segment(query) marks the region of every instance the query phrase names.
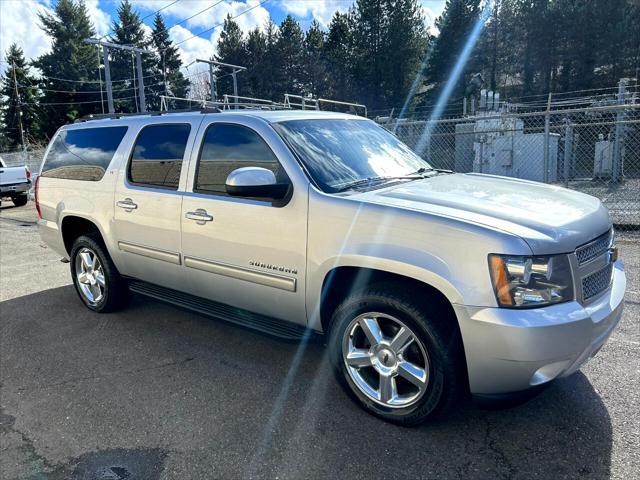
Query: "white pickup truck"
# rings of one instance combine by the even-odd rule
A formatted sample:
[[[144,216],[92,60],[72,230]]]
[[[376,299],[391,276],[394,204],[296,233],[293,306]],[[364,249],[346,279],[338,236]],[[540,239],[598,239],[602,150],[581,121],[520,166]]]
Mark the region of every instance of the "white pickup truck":
[[[0,156],[0,200],[7,197],[11,199],[15,206],[25,206],[28,200],[28,192],[31,186],[31,174],[29,168],[25,166],[7,167],[3,159]]]

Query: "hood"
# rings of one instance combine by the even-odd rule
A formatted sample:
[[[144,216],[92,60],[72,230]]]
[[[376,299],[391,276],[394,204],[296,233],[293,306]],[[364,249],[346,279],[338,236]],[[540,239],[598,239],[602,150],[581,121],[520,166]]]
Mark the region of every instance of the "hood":
[[[524,180],[481,174],[443,174],[357,195],[362,201],[398,207],[451,217],[478,224],[482,224],[520,236],[529,244],[534,254],[566,253],[602,234],[611,227],[609,213],[597,198],[560,187]]]

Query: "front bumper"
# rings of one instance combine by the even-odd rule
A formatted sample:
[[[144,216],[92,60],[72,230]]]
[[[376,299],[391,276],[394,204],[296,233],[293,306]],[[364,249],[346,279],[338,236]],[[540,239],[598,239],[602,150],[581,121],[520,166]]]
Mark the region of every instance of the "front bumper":
[[[543,308],[522,310],[455,305],[464,345],[467,363],[471,394],[496,394],[521,391],[542,385],[552,380],[575,372],[602,347],[621,318],[626,279],[621,260],[615,263],[611,287],[586,305],[574,301]]]

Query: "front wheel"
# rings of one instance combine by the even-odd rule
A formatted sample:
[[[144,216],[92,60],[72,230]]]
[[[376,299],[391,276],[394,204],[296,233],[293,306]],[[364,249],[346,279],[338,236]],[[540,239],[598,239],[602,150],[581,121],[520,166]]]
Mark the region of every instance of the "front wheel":
[[[126,283],[117,270],[101,240],[94,235],[83,235],[76,239],[70,252],[70,263],[71,273],[76,291],[85,305],[90,309],[97,312],[104,313],[118,309],[125,303],[128,297],[128,291]]]
[[[339,382],[369,412],[391,422],[406,425],[415,425],[450,409],[464,393],[465,372],[460,335],[454,319],[435,303],[416,302],[403,290],[390,285],[371,288],[353,295],[343,301],[333,314],[329,342],[330,354]]]

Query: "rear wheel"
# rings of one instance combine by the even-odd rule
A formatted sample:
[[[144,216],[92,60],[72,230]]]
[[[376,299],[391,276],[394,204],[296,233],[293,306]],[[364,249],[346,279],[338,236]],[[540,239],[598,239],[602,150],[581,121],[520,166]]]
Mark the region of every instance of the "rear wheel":
[[[449,410],[464,393],[465,371],[459,332],[454,318],[446,318],[446,313],[429,302],[416,302],[402,289],[391,286],[381,286],[368,289],[353,295],[344,300],[336,310],[332,318],[329,344],[330,354],[338,379],[349,394],[371,413],[392,422],[407,425],[419,424],[431,417]]]
[[[113,311],[123,306],[128,298],[128,291],[126,283],[117,270],[99,237],[92,235],[82,235],[75,240],[70,255],[70,267],[74,285],[82,301],[89,309],[102,313]]]
[[[26,205],[28,201],[28,196],[25,192],[25,194],[18,195],[12,198],[13,202],[16,207],[20,207]]]

